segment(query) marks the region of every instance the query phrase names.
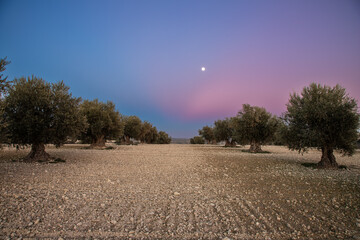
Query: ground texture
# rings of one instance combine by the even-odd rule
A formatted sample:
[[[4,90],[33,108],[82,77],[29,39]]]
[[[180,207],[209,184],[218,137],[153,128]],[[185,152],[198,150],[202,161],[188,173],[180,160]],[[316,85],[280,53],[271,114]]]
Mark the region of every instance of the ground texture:
[[[71,145],[58,149],[48,146],[47,150],[52,156],[65,159],[66,163],[47,164],[41,163],[30,164],[17,161],[30,150],[16,151],[5,147],[0,153],[0,239],[34,238],[67,239],[209,239],[360,239],[360,153],[351,158],[337,156],[338,162],[347,166],[345,170],[318,170],[307,166],[320,160],[320,154],[314,151],[302,156],[283,147],[263,147],[269,154],[253,154],[242,152],[243,148],[225,148],[218,146],[165,145],[118,146],[112,150],[91,150]]]

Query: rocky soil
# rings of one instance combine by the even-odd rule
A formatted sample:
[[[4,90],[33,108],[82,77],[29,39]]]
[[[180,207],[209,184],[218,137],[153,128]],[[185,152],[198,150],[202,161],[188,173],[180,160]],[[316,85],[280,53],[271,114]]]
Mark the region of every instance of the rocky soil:
[[[65,163],[48,164],[40,163],[29,164],[17,161],[28,153],[28,149],[18,151],[6,148],[0,151],[0,239],[34,238],[65,239],[258,239],[360,239],[360,152],[350,158],[337,156],[338,163],[348,166],[343,170],[317,170],[308,166],[320,160],[320,154],[315,151],[302,155],[282,147],[263,147],[269,154],[252,154],[240,151],[246,148],[225,148],[217,146],[165,145],[118,146],[112,150],[95,150],[83,149],[77,145],[69,145],[59,149],[48,146],[47,150],[52,156],[66,159]]]

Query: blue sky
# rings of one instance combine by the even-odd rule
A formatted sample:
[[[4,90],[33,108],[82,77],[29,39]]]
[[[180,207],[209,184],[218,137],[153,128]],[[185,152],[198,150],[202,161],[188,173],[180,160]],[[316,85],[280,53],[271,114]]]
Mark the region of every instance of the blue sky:
[[[69,86],[73,95],[87,99],[112,100],[122,114],[138,116],[153,123],[158,129],[166,131],[173,137],[193,137],[199,128],[216,120],[229,116],[234,116],[244,103],[261,106],[278,115],[284,111],[290,93],[301,89],[313,81],[334,86],[338,83],[347,89],[352,97],[359,99],[360,82],[360,5],[358,1],[338,0],[298,1],[229,1],[138,1],[55,1],[51,0],[23,1],[19,0],[9,1],[0,0],[0,20],[2,24],[0,43],[0,57],[7,57],[12,62],[5,73],[11,78],[34,75],[51,82],[62,80]],[[201,71],[202,66],[206,67],[206,72]]]

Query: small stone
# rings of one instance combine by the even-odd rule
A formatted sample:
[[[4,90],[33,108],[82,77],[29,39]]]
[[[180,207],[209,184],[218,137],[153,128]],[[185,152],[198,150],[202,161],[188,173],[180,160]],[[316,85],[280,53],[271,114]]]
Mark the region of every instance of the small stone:
[[[111,224],[115,224],[114,225],[118,222],[116,220],[112,220],[111,223]]]
[[[355,236],[354,234],[353,239],[358,240],[360,240],[360,234],[356,235]]]
[[[181,194],[178,192],[174,192],[175,197],[176,196],[179,196]]]

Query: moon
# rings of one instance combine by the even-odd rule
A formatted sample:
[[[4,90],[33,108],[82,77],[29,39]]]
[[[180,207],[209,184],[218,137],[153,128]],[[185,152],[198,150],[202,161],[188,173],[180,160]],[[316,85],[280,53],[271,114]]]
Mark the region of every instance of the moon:
[[[204,72],[206,69],[205,67],[202,67],[201,70],[202,71]]]

